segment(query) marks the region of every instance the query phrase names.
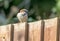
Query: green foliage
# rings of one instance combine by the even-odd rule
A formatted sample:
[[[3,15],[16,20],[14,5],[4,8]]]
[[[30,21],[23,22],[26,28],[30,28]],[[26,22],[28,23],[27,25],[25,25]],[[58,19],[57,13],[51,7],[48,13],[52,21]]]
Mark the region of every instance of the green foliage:
[[[13,0],[13,4],[15,5],[19,5],[23,0],[20,0],[16,1],[18,0]]]
[[[21,5],[24,5],[24,6],[22,6],[22,8],[26,8],[29,6],[28,10],[29,10],[29,14],[28,15],[29,15],[29,19],[28,19],[28,22],[36,21],[36,20],[40,20],[40,19],[47,19],[51,17],[52,18],[51,16],[56,17],[56,16],[60,16],[60,0],[29,0],[30,1],[30,4],[25,4],[25,3],[28,2],[28,0],[26,0],[26,2],[25,2],[25,0],[13,0],[10,2],[7,0],[4,1],[4,0],[0,0],[0,7],[1,9],[0,10],[2,10],[3,9],[5,13],[5,16],[6,16],[6,20],[8,20],[9,21],[9,23],[15,23],[18,22],[18,20],[16,16],[17,13],[12,15],[11,13],[15,13],[15,11],[12,10],[10,11],[11,8],[12,6],[16,6],[16,9],[13,10],[16,10],[18,8],[18,5],[22,4]],[[24,1],[24,4],[22,3]],[[21,9],[20,7],[19,8]],[[53,15],[56,15],[56,16]],[[11,15],[9,16],[9,15]],[[14,7],[13,7],[14,8]],[[11,16],[11,17],[10,16]],[[10,18],[9,17],[10,17]],[[8,24],[8,23],[7,24]]]
[[[56,1],[54,0],[31,0],[31,5],[34,10],[35,10],[35,14],[41,16],[42,19],[49,18],[51,10],[56,4]]]

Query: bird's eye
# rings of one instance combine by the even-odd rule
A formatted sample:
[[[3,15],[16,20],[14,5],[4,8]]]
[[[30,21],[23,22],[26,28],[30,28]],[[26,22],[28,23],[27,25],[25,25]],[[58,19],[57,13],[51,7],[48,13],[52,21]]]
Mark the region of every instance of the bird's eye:
[[[27,14],[22,14],[22,16],[25,16]]]

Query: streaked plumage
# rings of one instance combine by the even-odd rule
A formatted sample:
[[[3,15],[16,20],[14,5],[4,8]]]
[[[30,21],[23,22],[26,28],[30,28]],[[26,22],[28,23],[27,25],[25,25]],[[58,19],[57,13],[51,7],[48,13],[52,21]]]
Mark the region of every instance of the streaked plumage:
[[[20,10],[20,11],[17,15],[17,17],[20,22],[27,22],[28,18],[28,10],[24,9]]]

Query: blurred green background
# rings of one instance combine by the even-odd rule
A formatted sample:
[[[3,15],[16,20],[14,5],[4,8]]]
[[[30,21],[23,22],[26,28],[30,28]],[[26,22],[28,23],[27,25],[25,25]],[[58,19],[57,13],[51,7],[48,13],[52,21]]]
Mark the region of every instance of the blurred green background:
[[[60,0],[0,0],[0,25],[11,24],[16,23],[20,22],[19,21],[16,16],[19,11],[19,9],[27,9],[29,12],[28,16],[29,14],[28,22],[38,21],[39,20],[44,19],[48,19],[53,18],[58,16],[59,18],[60,14]]]

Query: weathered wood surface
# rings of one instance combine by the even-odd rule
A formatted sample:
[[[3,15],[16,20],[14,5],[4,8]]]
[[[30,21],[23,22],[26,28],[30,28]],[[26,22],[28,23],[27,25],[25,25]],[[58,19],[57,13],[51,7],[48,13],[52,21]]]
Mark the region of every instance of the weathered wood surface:
[[[3,26],[0,26],[0,41],[10,41],[11,37],[10,38],[11,34],[11,25],[7,25]]]
[[[26,27],[25,23],[17,23],[19,24],[14,24],[14,41],[25,41],[25,27]]]
[[[0,41],[60,41],[59,39],[60,39],[59,35],[60,37],[60,30],[58,18],[52,18],[54,19],[50,19],[44,20],[44,25],[42,21],[43,20],[34,22],[28,23],[21,23],[11,24],[3,26],[0,26]]]
[[[52,19],[46,20],[45,19],[45,23],[44,34],[44,41],[57,41],[57,29],[58,31],[57,26],[57,20],[58,22],[57,18]]]
[[[39,22],[35,22],[29,23],[29,41],[41,41],[41,21],[37,21]]]

